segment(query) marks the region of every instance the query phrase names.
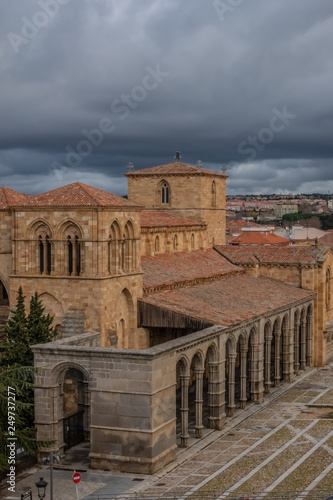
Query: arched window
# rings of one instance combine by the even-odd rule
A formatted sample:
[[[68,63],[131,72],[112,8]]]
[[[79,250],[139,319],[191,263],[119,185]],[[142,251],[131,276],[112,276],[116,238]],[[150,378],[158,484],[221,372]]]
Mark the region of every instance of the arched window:
[[[80,244],[78,236],[75,236],[75,257],[76,257],[75,261],[76,267],[75,271],[77,276],[79,276],[81,271],[81,253]]]
[[[52,262],[51,264],[52,252],[51,254],[52,250],[51,243],[49,237],[50,236],[46,236],[46,242],[45,240],[46,250],[46,256],[47,274],[50,275],[51,273],[51,268]]]
[[[169,204],[169,187],[165,182],[162,186],[161,200],[162,204]]]
[[[330,269],[327,269],[326,274],[326,308],[329,309],[330,309],[331,305],[331,298],[330,281],[331,281],[330,276]]]
[[[216,185],[214,180],[212,183],[212,189],[211,187],[212,195],[212,207],[215,208],[216,206]]]
[[[72,223],[68,223],[63,231],[63,238],[65,248],[64,269],[65,273],[71,276],[78,276],[82,275],[83,269],[83,261],[84,243],[82,240],[81,232],[79,228],[76,224]]]
[[[173,250],[176,251],[177,251],[178,243],[178,238],[176,234],[173,239]]]
[[[72,275],[73,271],[73,246],[70,234],[67,238],[68,244],[68,271],[69,275]]]
[[[160,245],[159,236],[156,236],[155,241],[155,251],[157,254],[160,250]]]
[[[191,248],[192,250],[195,249],[195,237],[193,233],[191,235]]]
[[[36,235],[32,237],[36,239],[36,248],[37,258],[38,262],[36,271],[42,274],[51,274],[52,268],[52,249],[51,234],[49,228],[43,222],[39,222],[34,230]]]
[[[117,274],[122,267],[122,263],[120,261],[121,257],[120,246],[120,228],[118,222],[114,221],[111,226],[109,243],[108,246],[108,268],[109,274]]]
[[[42,236],[40,234],[39,239],[39,262],[40,274],[43,274],[44,270],[44,248]]]
[[[124,242],[123,249],[123,271],[128,272],[132,271],[135,267],[136,257],[135,252],[135,248],[134,231],[132,223],[128,221],[125,226]]]

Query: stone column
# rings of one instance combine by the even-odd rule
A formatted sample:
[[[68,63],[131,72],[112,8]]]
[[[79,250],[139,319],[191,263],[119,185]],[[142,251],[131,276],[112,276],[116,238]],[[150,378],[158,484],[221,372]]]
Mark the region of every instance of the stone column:
[[[283,342],[284,349],[283,360],[283,369],[284,375],[283,379],[287,382],[292,382],[294,378],[294,365],[293,360],[294,328],[293,327],[286,329],[286,333],[289,332],[289,334],[284,336],[285,342]]]
[[[266,393],[270,393],[271,387],[271,354],[272,336],[266,336],[265,349],[265,368],[264,381],[265,391]]]
[[[304,318],[301,323],[301,339],[300,346],[301,350],[300,355],[300,366],[301,370],[305,370],[306,366],[306,321]]]
[[[233,416],[235,408],[235,366],[236,354],[229,354],[229,393],[228,412],[228,416]]]
[[[189,436],[188,431],[188,416],[189,410],[188,405],[188,401],[189,375],[180,375],[181,387],[181,406],[180,410],[181,414],[181,447],[188,447],[188,440]]]
[[[300,359],[299,340],[299,333],[300,323],[298,319],[295,323],[294,328],[294,364],[295,374],[299,376],[300,368]]]
[[[246,408],[247,396],[246,392],[247,384],[247,368],[246,364],[247,360],[247,354],[248,350],[247,346],[242,345],[241,347],[240,354],[240,405],[241,409],[245,409]]]
[[[225,392],[224,369],[224,364],[220,362],[210,362],[209,365],[208,396],[209,414],[208,420],[209,420],[209,429],[221,430],[225,421]]]
[[[263,350],[263,345],[261,344],[252,342],[251,344],[250,369],[250,383],[251,401],[258,403],[263,402],[264,386],[264,372],[263,359],[264,355]]]
[[[306,366],[310,367],[311,365],[312,367],[312,332],[313,318],[311,314],[307,318],[307,333],[306,340],[307,344],[306,361]]]
[[[203,404],[203,376],[204,370],[200,369],[199,370],[195,369],[196,379],[196,388],[195,411],[195,422],[196,420],[195,429],[195,434],[196,438],[202,438],[202,432],[203,426],[202,422]]]
[[[275,357],[274,361],[275,365],[275,372],[274,377],[275,387],[279,387],[280,385],[281,374],[280,373],[280,337],[283,333],[275,332]]]

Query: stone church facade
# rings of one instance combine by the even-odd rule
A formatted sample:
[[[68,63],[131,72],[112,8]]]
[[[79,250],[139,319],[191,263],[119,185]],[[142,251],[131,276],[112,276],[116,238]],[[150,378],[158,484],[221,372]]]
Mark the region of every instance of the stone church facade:
[[[208,430],[221,429],[226,419],[251,402],[261,402],[266,394],[283,382],[290,382],[309,366],[325,364],[330,338],[330,323],[333,319],[331,304],[331,251],[327,249],[278,249],[289,252],[276,256],[274,248],[266,248],[265,255],[235,255],[225,243],[225,175],[178,162],[128,173],[128,199],[78,183],[38,195],[25,195],[0,187],[0,323],[8,316],[8,307],[14,305],[19,285],[28,298],[36,291],[53,317],[58,337],[54,342],[34,347],[35,365],[39,367],[35,388],[37,437],[42,440],[55,441],[54,448],[60,455],[69,447],[83,440],[90,440],[90,460],[93,468],[153,473],[174,459],[177,446],[186,447],[192,440],[201,438]]]

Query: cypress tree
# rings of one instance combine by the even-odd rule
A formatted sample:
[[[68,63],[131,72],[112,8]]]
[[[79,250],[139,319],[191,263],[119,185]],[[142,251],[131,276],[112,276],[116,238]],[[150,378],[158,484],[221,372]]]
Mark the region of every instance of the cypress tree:
[[[16,310],[11,311],[11,316],[7,322],[5,329],[6,336],[5,340],[0,348],[1,355],[0,366],[13,368],[19,366],[33,366],[33,358],[29,343],[29,339],[27,325],[27,319],[25,309],[24,298],[22,288],[20,287],[18,292]]]
[[[52,326],[53,318],[48,314],[44,314],[45,308],[42,303],[38,298],[37,292],[31,297],[30,306],[30,311],[27,320],[28,339],[30,347],[32,345],[49,342],[53,340],[55,334],[54,330]]]

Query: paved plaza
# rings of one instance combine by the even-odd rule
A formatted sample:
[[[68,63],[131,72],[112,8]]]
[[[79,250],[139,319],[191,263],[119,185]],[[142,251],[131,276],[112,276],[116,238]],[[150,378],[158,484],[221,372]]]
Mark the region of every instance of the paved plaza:
[[[331,365],[321,369],[313,369],[297,379],[296,383],[283,386],[271,394],[262,405],[251,405],[246,411],[229,420],[222,431],[207,431],[206,437],[199,441],[193,440],[190,449],[179,450],[177,461],[156,475],[150,476],[91,471],[83,472],[79,490],[81,500],[104,500],[116,497],[125,498],[227,499],[232,498],[281,498],[301,500],[327,499],[333,492],[333,371]],[[54,500],[70,500],[76,498],[75,487],[71,479],[72,471],[56,470],[54,474]],[[48,470],[36,470],[17,483],[17,493],[26,486],[33,485],[42,474],[48,481]],[[20,498],[19,495],[9,495],[3,490],[4,498]]]

